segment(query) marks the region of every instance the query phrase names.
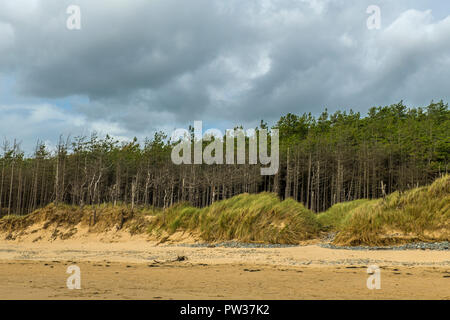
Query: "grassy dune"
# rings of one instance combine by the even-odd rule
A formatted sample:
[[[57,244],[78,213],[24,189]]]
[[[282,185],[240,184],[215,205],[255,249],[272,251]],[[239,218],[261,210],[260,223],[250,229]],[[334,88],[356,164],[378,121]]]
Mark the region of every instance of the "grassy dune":
[[[320,227],[314,213],[308,210],[301,204],[291,199],[280,201],[276,194],[266,193],[259,194],[242,194],[229,199],[217,202],[208,207],[201,209],[192,207],[186,204],[179,204],[159,214],[149,227],[151,231],[165,230],[172,234],[178,230],[191,231],[207,241],[234,240],[246,242],[255,242],[289,244],[312,238],[318,234]]]
[[[308,210],[301,204],[291,199],[280,201],[275,194],[267,193],[255,194],[242,194],[229,199],[217,202],[210,206],[202,209],[191,206],[185,203],[178,204],[165,210],[137,207],[132,212],[128,206],[120,205],[103,204],[99,206],[90,206],[80,207],[61,204],[57,205],[51,204],[26,216],[6,216],[0,219],[0,231],[8,234],[7,239],[15,239],[14,234],[19,234],[30,226],[37,224],[42,224],[44,229],[55,230],[55,239],[68,239],[77,232],[76,225],[89,227],[89,232],[99,233],[111,230],[127,230],[132,234],[148,233],[161,239],[180,231],[191,233],[195,238],[207,241],[218,241],[233,240],[247,242],[294,244],[302,240],[310,239],[318,235],[320,227],[315,214]]]
[[[450,241],[450,176],[447,175],[435,181],[432,185],[413,189],[402,193],[396,192],[383,199],[372,201],[363,201],[337,205],[319,216],[319,221],[326,222],[338,231],[335,243],[341,245],[387,245],[419,241]],[[342,208],[348,208],[347,214],[342,212]]]
[[[282,201],[273,193],[249,194],[242,194],[229,199],[217,202],[206,208],[195,208],[183,202],[165,210],[150,208],[136,208],[132,211],[128,206],[106,204],[81,208],[76,206],[51,204],[26,216],[7,216],[0,219],[0,231],[8,234],[7,238],[14,239],[13,233],[18,233],[32,225],[41,223],[44,230],[52,226],[55,231],[55,238],[67,239],[77,232],[76,225],[89,226],[89,232],[104,232],[110,230],[126,230],[133,234],[149,233],[154,236],[162,238],[167,237],[179,231],[190,233],[196,238],[211,242],[231,240],[246,242],[296,244],[303,240],[317,238],[321,232],[333,231],[337,233],[334,242],[339,245],[387,245],[419,241],[450,241],[450,174],[435,181],[432,185],[413,189],[405,192],[395,192],[384,199],[370,200],[359,200],[337,204],[325,212],[316,215],[301,204],[291,199]],[[58,234],[57,228],[72,229],[68,232]]]
[[[337,231],[341,229],[346,218],[354,209],[366,204],[371,203],[378,201],[376,200],[358,199],[360,200],[356,200],[347,202],[339,203],[333,206],[326,211],[321,213],[317,215],[317,219],[321,226],[322,230],[327,231]]]

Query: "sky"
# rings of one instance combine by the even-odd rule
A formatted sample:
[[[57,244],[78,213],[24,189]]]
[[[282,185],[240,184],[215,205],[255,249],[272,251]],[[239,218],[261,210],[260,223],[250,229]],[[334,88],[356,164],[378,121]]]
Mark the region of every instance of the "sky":
[[[31,152],[39,138],[51,147],[61,136],[89,135],[93,131],[125,141],[136,136],[141,139],[162,130],[169,134],[176,128],[186,128],[196,120],[202,120],[205,128],[218,128],[222,130],[240,125],[249,128],[255,127],[262,119],[272,125],[287,112],[302,114],[306,111],[318,116],[326,107],[329,112],[352,109],[366,115],[370,107],[388,105],[401,101],[412,107],[426,106],[433,100],[450,101],[450,2],[446,0],[368,0],[220,0],[0,0],[0,139],[19,140],[24,151]],[[69,5],[78,5],[81,13],[81,30],[67,29]],[[380,29],[369,29],[366,22],[371,15],[365,11],[371,4],[380,7]]]

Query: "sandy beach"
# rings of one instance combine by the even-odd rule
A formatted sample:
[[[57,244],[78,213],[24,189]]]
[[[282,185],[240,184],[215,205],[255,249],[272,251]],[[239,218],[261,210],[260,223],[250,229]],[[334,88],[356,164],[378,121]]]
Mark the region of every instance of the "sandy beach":
[[[3,241],[0,245],[0,299],[450,299],[450,251],[412,250],[383,250],[379,251],[357,250],[341,250],[322,248],[318,244],[281,248],[249,248],[195,247],[185,243],[162,245],[138,237],[127,241],[113,242],[71,240],[50,242],[29,242]],[[368,290],[366,283],[368,277],[367,270],[368,265],[379,265],[381,274],[381,290]],[[69,275],[65,272],[70,265],[77,265],[81,271],[81,290],[69,290],[65,284]]]

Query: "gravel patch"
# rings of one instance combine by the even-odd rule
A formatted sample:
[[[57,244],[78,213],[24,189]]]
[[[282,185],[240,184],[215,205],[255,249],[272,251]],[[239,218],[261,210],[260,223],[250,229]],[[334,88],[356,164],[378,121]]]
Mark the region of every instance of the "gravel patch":
[[[337,246],[330,243],[324,243],[318,245],[323,248],[346,250],[416,250],[430,250],[445,251],[450,250],[450,242],[446,242],[424,243],[426,242],[413,243],[396,246]],[[298,245],[274,244],[245,243],[233,241],[226,241],[228,242],[212,243],[182,244],[175,244],[176,247],[210,248],[281,248],[298,247]],[[167,245],[171,247],[175,245]]]
[[[426,243],[422,242],[416,243],[411,243],[403,245],[395,246],[336,246],[332,244],[326,243],[328,244],[320,244],[321,247],[326,248],[334,249],[357,250],[433,250],[444,251],[449,250],[450,246],[450,242],[445,241],[445,242]]]
[[[244,243],[233,241],[226,241],[228,242],[212,243],[208,243],[186,244],[178,244],[175,246],[180,247],[185,247],[208,248],[213,248],[217,247],[226,248],[278,248],[297,247],[298,245],[271,244],[249,243]]]

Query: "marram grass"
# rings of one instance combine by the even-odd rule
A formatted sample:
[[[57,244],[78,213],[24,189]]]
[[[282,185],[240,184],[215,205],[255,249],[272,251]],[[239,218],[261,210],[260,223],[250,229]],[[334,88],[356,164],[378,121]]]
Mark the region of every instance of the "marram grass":
[[[179,204],[159,214],[150,226],[150,231],[161,229],[173,233],[178,230],[189,231],[198,234],[204,241],[218,241],[235,240],[245,242],[254,242],[288,244],[294,244],[300,241],[313,238],[318,234],[320,227],[316,219],[315,214],[308,210],[301,204],[291,199],[280,201],[276,195],[271,193],[263,193],[259,194],[242,194],[229,199],[217,202],[208,207],[200,209],[192,207],[186,204]]]
[[[419,241],[450,241],[450,175],[437,179],[432,185],[413,189],[405,192],[395,192],[383,199],[363,203],[348,212],[338,224],[338,233],[335,240],[335,244],[346,245],[386,245]]]
[[[335,231],[339,230],[342,226],[345,219],[354,209],[366,204],[376,202],[377,200],[360,199],[357,200],[339,203],[332,206],[328,210],[317,215],[317,219],[320,224],[323,230],[328,231]]]
[[[226,200],[219,201],[206,208],[196,208],[185,203],[177,204],[165,210],[154,208],[136,207],[132,212],[129,206],[122,204],[115,206],[108,204],[81,207],[62,204],[51,204],[28,215],[22,216],[6,216],[0,219],[0,231],[8,233],[23,230],[32,224],[44,222],[44,228],[52,226],[74,226],[78,224],[89,226],[90,232],[100,232],[120,228],[134,234],[149,232],[154,235],[172,234],[178,231],[188,232],[208,242],[233,240],[245,242],[296,244],[303,240],[318,238],[321,232],[337,231],[334,243],[340,245],[386,245],[419,241],[450,241],[450,174],[436,180],[433,184],[403,192],[395,192],[384,199],[370,200],[365,199],[336,204],[325,212],[316,214],[305,208],[302,204],[290,199],[282,201],[274,193],[242,194]]]

